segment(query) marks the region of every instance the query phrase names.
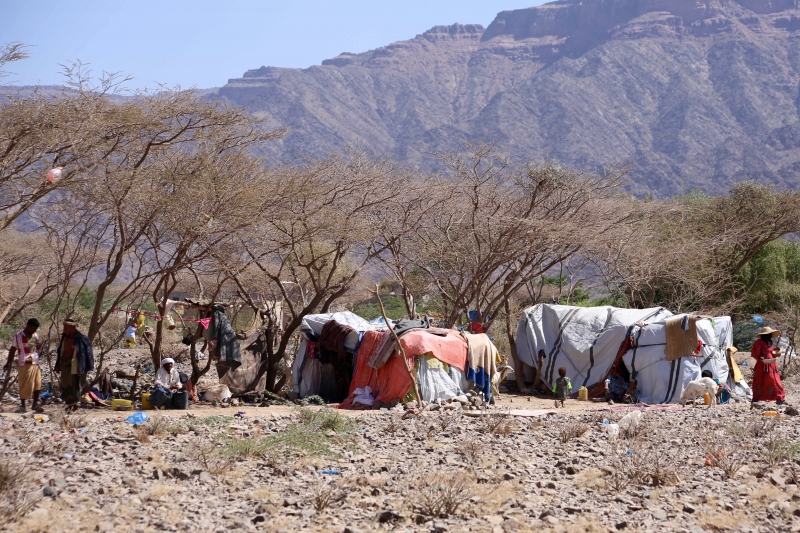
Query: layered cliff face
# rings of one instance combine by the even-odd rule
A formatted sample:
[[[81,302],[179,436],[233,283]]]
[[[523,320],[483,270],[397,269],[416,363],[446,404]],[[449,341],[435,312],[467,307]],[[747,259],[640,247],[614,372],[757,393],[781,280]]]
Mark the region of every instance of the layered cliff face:
[[[267,126],[288,125],[291,135],[270,147],[272,157],[286,159],[297,153],[318,155],[348,144],[429,168],[437,166],[431,153],[456,148],[466,140],[497,142],[519,159],[552,158],[593,170],[610,163],[627,162],[633,167],[629,189],[636,194],[670,195],[695,188],[720,193],[739,180],[752,179],[787,187],[800,186],[800,11],[797,0],[587,0],[557,2],[530,9],[501,12],[486,30],[476,25],[440,26],[412,39],[360,54],[342,54],[306,70],[262,67],[230,81],[218,94],[266,119]]]

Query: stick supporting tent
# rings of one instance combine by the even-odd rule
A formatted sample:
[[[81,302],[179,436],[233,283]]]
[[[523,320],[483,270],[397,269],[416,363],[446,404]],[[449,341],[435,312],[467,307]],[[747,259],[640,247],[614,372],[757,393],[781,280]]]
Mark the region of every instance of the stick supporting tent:
[[[379,288],[376,284],[376,290],[371,292],[375,295],[381,311],[381,314],[391,333],[394,338],[397,349],[404,362],[404,365],[411,380],[413,385],[415,395],[417,400],[418,408],[422,409],[423,407],[421,395],[419,391],[418,384],[413,372],[409,364],[404,350],[397,335],[394,330],[387,316],[381,299],[379,293]]]

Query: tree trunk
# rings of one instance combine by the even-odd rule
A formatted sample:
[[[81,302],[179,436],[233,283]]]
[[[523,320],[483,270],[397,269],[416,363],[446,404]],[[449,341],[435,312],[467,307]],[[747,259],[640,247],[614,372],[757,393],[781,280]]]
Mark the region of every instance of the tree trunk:
[[[510,314],[510,306],[507,299],[505,303],[506,325],[506,330],[510,347],[510,351],[514,366],[515,378],[520,394],[528,394],[530,391],[525,387],[524,378],[523,365],[517,355],[516,340],[512,326],[512,322]]]
[[[151,351],[151,358],[155,369],[161,368],[161,361],[163,338],[163,320],[157,320],[156,325],[155,339]],[[161,310],[159,305],[159,313],[164,314]]]

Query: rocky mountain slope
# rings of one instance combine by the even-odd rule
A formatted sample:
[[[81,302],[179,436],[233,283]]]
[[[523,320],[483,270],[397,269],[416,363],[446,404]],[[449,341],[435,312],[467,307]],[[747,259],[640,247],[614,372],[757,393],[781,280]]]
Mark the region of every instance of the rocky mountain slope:
[[[258,68],[220,88],[219,95],[265,118],[268,126],[288,125],[292,134],[270,148],[273,158],[291,158],[298,153],[319,155],[348,143],[427,168],[436,168],[431,152],[451,150],[466,140],[496,142],[520,159],[552,158],[590,170],[618,161],[632,164],[630,192],[663,196],[698,188],[719,193],[740,180],[753,179],[783,187],[800,186],[800,91],[800,7],[797,0],[565,0],[527,9],[501,12],[487,29],[477,25],[438,26],[414,38],[360,54],[344,53],[309,69]]]

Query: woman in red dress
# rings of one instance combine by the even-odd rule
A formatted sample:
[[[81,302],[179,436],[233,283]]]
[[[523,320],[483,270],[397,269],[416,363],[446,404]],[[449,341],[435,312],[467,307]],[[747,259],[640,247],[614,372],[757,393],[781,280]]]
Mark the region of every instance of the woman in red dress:
[[[775,401],[779,404],[784,404],[786,393],[782,386],[772,343],[772,339],[780,335],[780,331],[765,326],[759,332],[752,348],[751,355],[757,361],[753,373],[753,401]]]

